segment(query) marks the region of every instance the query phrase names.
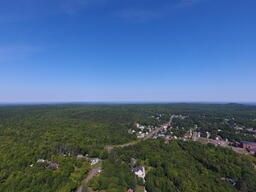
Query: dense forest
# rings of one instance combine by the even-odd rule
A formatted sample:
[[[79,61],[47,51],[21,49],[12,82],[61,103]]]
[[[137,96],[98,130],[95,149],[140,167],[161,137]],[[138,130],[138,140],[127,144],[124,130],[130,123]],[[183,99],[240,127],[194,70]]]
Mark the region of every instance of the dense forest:
[[[256,129],[256,106],[232,104],[225,105],[195,104],[139,104],[135,105],[129,104],[124,105],[114,104],[97,105],[87,104],[71,105],[42,105],[20,106],[0,106],[0,191],[49,192],[59,191],[66,192],[75,190],[86,176],[91,168],[90,162],[77,157],[77,155],[86,155],[90,158],[99,158],[103,160],[103,173],[90,183],[93,189],[122,192],[130,188],[134,189],[138,186],[145,186],[148,192],[169,191],[233,191],[237,190],[244,191],[255,191],[255,172],[249,160],[239,156],[228,150],[205,145],[177,142],[165,144],[160,140],[150,140],[131,147],[115,150],[108,154],[104,146],[123,144],[138,140],[135,134],[129,134],[129,129],[135,129],[135,123],[146,125],[159,126],[167,122],[172,114],[181,114],[187,117],[183,120],[175,119],[173,123],[177,134],[183,134],[190,128],[197,125],[199,130],[203,133],[211,130],[212,136],[219,135],[233,141],[248,140],[256,140],[249,132],[238,132],[234,130],[234,126],[241,126]],[[146,166],[148,173],[146,179],[146,184],[134,177],[129,164],[130,157],[136,158],[138,162]],[[221,176],[236,180],[236,186],[231,185],[219,179]],[[41,159],[46,160],[43,164],[37,162]],[[218,129],[222,130],[219,134]]]
[[[89,154],[90,157],[99,157],[104,158],[105,154],[103,149],[105,145],[125,143],[136,138],[134,136],[128,135],[127,130],[132,125],[133,117],[128,115],[128,111],[122,113],[122,109],[117,110],[107,106],[102,107],[98,106],[28,106],[24,107],[21,106],[17,107],[2,107],[0,110],[0,174],[0,191],[70,191],[76,188],[86,174],[89,168],[89,164],[81,161],[77,161],[76,154]],[[60,168],[55,171],[48,167],[46,169],[43,164],[34,163],[39,159],[47,159],[60,163]],[[30,167],[33,163],[36,166]]]
[[[256,171],[253,165],[255,159],[250,159],[247,157],[243,157],[228,149],[220,147],[216,147],[212,144],[204,145],[199,143],[193,142],[173,141],[168,144],[163,140],[159,139],[157,140],[149,140],[133,146],[113,151],[104,165],[102,174],[94,179],[90,184],[93,189],[97,191],[116,192],[125,191],[129,188],[135,189],[137,185],[145,185],[147,192],[177,192],[181,191],[186,192],[234,192],[238,191],[247,192],[252,192],[256,191]],[[131,167],[131,159],[136,159],[138,165],[145,166],[147,171],[145,184],[133,174]]]

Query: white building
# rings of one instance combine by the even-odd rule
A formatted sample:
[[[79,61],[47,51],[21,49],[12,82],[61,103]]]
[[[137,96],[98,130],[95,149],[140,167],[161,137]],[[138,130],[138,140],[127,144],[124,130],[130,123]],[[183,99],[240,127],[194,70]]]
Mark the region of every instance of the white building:
[[[207,136],[207,139],[211,138],[210,137],[210,133],[208,132],[206,132]]]
[[[139,129],[144,130],[145,128],[145,126],[139,126]]]
[[[144,138],[145,136],[145,134],[143,133],[139,133],[137,136],[137,138]]]
[[[78,154],[77,157],[78,159],[82,159],[86,157],[85,156],[81,154]]]
[[[99,158],[96,158],[91,160],[91,165],[93,165],[97,164],[100,160]]]
[[[143,179],[143,181],[146,175],[145,168],[142,166],[137,166],[139,167],[135,167],[134,170],[135,175],[139,176],[138,177]]]
[[[47,161],[43,159],[39,159],[38,158],[37,163],[43,163]]]

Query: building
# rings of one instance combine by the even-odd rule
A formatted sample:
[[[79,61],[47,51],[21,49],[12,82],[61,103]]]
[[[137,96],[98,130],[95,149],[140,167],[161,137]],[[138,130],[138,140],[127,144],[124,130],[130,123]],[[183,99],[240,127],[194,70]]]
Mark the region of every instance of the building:
[[[55,162],[49,162],[49,166],[53,169],[55,170],[59,168],[59,164],[58,164]]]
[[[45,163],[46,166],[44,167],[46,167],[50,166],[53,170],[54,168],[54,170],[59,168],[59,164],[58,164],[55,162],[47,160],[42,159],[38,159],[37,162],[38,163]],[[31,164],[30,166],[32,167]]]
[[[195,141],[201,137],[201,133],[199,132],[193,132],[192,137],[193,141]]]
[[[256,149],[256,142],[242,141],[241,140],[240,146],[245,149]]]
[[[163,128],[166,129],[171,126],[169,125],[171,124],[167,123],[163,125]]]
[[[135,167],[134,170],[135,175],[139,176],[138,177],[143,179],[144,180],[146,174],[145,169],[143,166],[137,166],[139,167]]]
[[[81,154],[78,154],[77,157],[79,159],[86,159],[87,157]]]
[[[250,148],[252,149],[247,149],[249,153],[254,154],[256,154],[256,148]]]
[[[208,140],[210,137],[210,133],[208,132],[206,132],[206,136]]]
[[[95,165],[96,164],[100,161],[99,158],[96,158],[91,160],[91,165]]]
[[[38,163],[44,163],[48,160],[41,159],[38,159],[37,162]]]
[[[137,160],[135,158],[131,158],[130,163],[131,167],[133,167],[137,164]]]
[[[138,133],[137,138],[144,138],[145,137],[145,133],[139,132],[139,135]]]
[[[184,136],[184,138],[191,138],[192,136],[192,134],[188,133],[187,132]]]

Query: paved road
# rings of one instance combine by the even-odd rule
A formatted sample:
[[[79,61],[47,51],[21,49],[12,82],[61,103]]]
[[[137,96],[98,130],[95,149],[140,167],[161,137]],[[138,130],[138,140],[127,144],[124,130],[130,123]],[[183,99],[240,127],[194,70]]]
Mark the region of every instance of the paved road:
[[[85,192],[85,189],[89,181],[101,171],[101,167],[98,167],[91,169],[86,178],[82,181],[82,185],[75,191],[77,192]]]
[[[109,152],[110,152],[115,148],[122,148],[135,145],[140,142],[151,138],[156,134],[162,130],[164,126],[162,125],[161,127],[157,128],[144,137],[142,140],[139,140],[124,144],[120,145],[110,146],[106,146],[105,149]],[[173,117],[171,117],[168,123],[170,123],[171,125]]]
[[[153,136],[163,129],[163,126],[162,126],[158,128],[157,128],[144,137],[143,140],[146,140],[153,137]]]
[[[150,138],[151,138],[160,131],[164,129],[163,127],[165,126],[163,124],[162,126],[154,130],[147,135],[144,139],[145,140],[149,139]],[[171,117],[168,123],[171,124],[172,124],[173,117],[171,115]]]
[[[136,144],[140,142],[141,141],[134,141],[132,142],[120,145],[110,146],[106,146],[105,149],[106,150],[110,153],[114,148],[122,148],[135,145]]]
[[[124,144],[120,145],[112,146],[106,146],[105,148],[109,153],[115,148],[122,148],[135,145],[143,140],[146,140],[151,138],[156,134],[163,129],[163,126],[157,128],[144,137],[142,140],[139,140]],[[85,192],[85,189],[89,181],[100,172],[102,168],[101,167],[97,167],[97,168],[92,169],[88,174],[86,178],[82,181],[82,185],[75,191],[77,192]],[[169,123],[172,123],[172,118],[171,116]]]
[[[106,146],[105,149],[106,150],[110,153],[114,148],[124,148],[130,146],[136,145],[137,144],[143,140],[146,140],[152,137],[156,134],[161,130],[164,128],[162,126],[158,128],[151,132],[147,135],[141,140],[134,141],[129,143],[119,145],[111,146]]]
[[[89,175],[85,178],[84,183],[86,184],[95,176],[101,171],[101,167],[98,167],[93,169],[87,174]]]

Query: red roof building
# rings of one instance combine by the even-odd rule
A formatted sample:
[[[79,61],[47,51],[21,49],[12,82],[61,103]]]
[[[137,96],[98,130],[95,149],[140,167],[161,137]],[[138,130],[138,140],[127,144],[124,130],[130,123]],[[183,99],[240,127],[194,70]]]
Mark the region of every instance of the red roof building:
[[[241,143],[241,147],[245,149],[256,149],[256,142],[242,141]]]

